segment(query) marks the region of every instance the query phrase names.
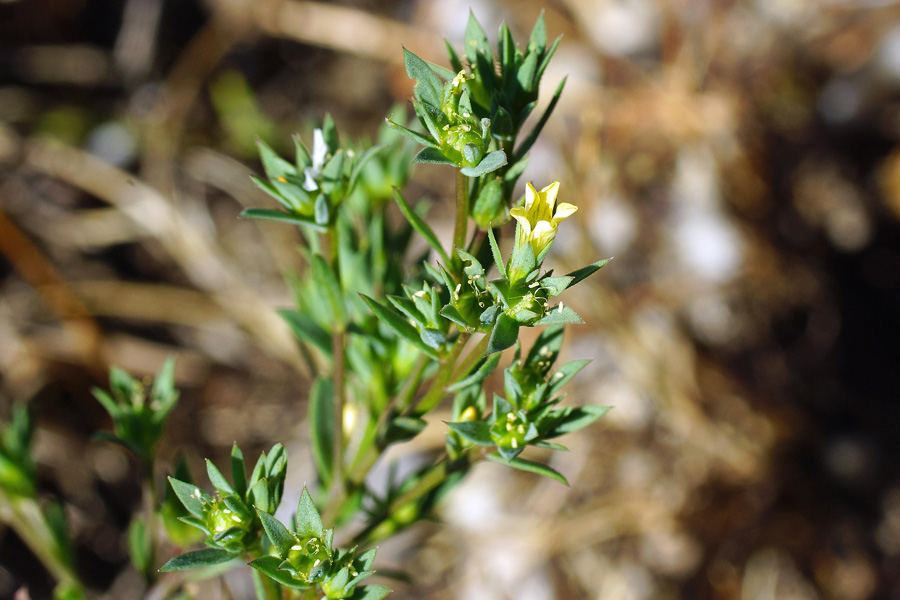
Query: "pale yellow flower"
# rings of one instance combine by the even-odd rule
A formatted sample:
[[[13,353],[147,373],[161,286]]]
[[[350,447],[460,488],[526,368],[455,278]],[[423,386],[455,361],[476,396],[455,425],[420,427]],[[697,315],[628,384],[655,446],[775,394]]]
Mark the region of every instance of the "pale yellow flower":
[[[513,208],[509,214],[518,221],[521,231],[518,239],[520,245],[530,241],[536,257],[540,255],[555,239],[559,223],[574,213],[578,207],[568,203],[555,204],[560,184],[558,180],[544,188],[539,193],[530,183],[526,183],[526,199],[524,207]]]

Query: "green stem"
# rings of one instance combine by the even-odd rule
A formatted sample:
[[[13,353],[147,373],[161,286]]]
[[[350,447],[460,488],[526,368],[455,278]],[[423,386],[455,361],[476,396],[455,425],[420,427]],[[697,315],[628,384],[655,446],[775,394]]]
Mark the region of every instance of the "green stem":
[[[456,176],[456,205],[453,244],[454,248],[464,248],[466,241],[468,221],[469,200],[468,185],[468,178],[461,171],[457,171]]]
[[[22,540],[40,560],[57,582],[83,590],[81,583],[65,554],[65,550],[59,545],[63,542],[56,538],[37,502],[32,498],[9,498],[0,492],[0,518],[13,528]]]
[[[416,405],[408,411],[413,414],[420,415],[427,413],[440,403],[446,393],[445,389],[453,372],[457,360],[471,334],[464,332],[459,334],[450,352],[446,357],[442,359],[439,369],[428,391]]]
[[[450,386],[468,375],[471,370],[483,357],[489,341],[490,336],[485,334],[475,347],[462,362],[459,367],[453,374],[450,380]]]
[[[354,537],[353,544],[362,544],[369,545],[378,541],[382,536],[376,534],[379,527],[406,506],[418,502],[445,482],[453,474],[466,471],[482,456],[474,456],[469,448],[458,460],[450,461],[445,454],[438,461],[422,474],[414,486],[394,499],[383,513],[376,518]],[[394,534],[400,529],[412,524],[412,522],[398,524],[398,529],[389,533]]]
[[[258,570],[252,568],[252,575],[257,593],[257,597],[261,600],[281,600],[283,596],[280,586],[277,582],[267,576],[262,575]]]
[[[345,323],[335,323],[332,337],[334,404],[334,436],[332,488],[331,496],[333,505],[339,505],[344,495],[343,464],[344,435],[343,426],[343,419],[345,400],[345,372],[344,357],[345,335]],[[335,226],[328,234],[333,271],[341,293],[341,302],[343,297],[343,287],[341,275],[339,228]]]

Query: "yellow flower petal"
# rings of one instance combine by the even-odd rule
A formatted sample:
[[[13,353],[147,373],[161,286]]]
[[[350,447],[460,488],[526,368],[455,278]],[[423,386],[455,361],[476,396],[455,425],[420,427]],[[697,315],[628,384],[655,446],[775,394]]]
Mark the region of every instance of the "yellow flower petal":
[[[530,182],[526,183],[525,201],[524,210],[529,213],[532,211],[532,207],[534,206],[535,200],[540,198],[539,194]]]
[[[577,206],[567,203],[562,203],[557,207],[552,220],[553,224],[556,225],[566,218],[570,216],[579,209]]]
[[[531,241],[535,254],[538,255],[555,239],[557,231],[556,226],[547,221],[539,221],[536,225],[531,236]]]

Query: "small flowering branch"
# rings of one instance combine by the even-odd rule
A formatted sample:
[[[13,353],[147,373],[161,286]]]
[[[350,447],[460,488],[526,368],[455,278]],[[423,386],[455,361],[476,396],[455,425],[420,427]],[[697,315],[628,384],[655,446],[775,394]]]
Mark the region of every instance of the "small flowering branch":
[[[317,478],[301,495],[295,518],[286,525],[274,517],[283,496],[288,459],[280,443],[260,456],[248,478],[241,449],[232,448],[230,482],[210,460],[206,471],[214,492],[205,492],[182,467],[175,470],[164,498],[147,500],[160,516],[170,540],[183,547],[202,540],[206,547],[175,556],[162,567],[165,572],[248,563],[253,569],[259,600],[318,599],[380,600],[390,592],[385,586],[360,583],[374,573],[375,550],[367,547],[428,516],[440,498],[484,458],[567,483],[564,476],[548,466],[525,458],[528,447],[565,449],[554,440],[594,422],[609,409],[598,406],[562,406],[562,388],[588,361],[574,361],[553,369],[562,345],[564,325],[582,322],[571,306],[552,300],[607,264],[604,259],[560,277],[544,265],[562,222],[578,209],[559,200],[559,181],[538,189],[526,182],[524,198],[514,198],[515,185],[527,166],[528,152],[555,107],[562,84],[531,131],[522,128],[536,105],[540,81],[559,40],[548,47],[543,16],[535,23],[526,48],[520,50],[505,24],[501,26],[495,55],[480,24],[470,15],[462,56],[448,46],[449,69],[434,65],[403,49],[406,72],[415,82],[412,104],[421,132],[395,111],[378,134],[377,145],[346,143],[329,116],[312,133],[312,152],[296,136],[291,161],[260,141],[260,156],[265,176],[252,180],[279,204],[278,208],[248,208],[241,216],[298,225],[307,243],[300,248],[307,269],[290,280],[296,306],[280,312],[310,360],[314,375],[308,401],[309,437]],[[114,441],[124,444],[152,468],[162,423],[177,399],[169,365],[162,370],[150,395],[120,370],[111,377],[112,395],[97,394],[114,419]],[[409,476],[389,481],[386,492],[378,493],[367,485],[367,475],[389,447],[418,436],[435,408],[452,399],[444,453]],[[456,177],[454,229],[451,247],[444,246],[428,222],[424,203],[409,204],[404,196],[410,162],[451,165]],[[135,531],[132,556],[146,574],[156,555],[149,516]],[[488,378],[499,368],[503,351],[515,347],[513,362],[503,370],[503,390],[488,399]],[[523,327],[544,327],[529,350],[523,349],[518,335]],[[515,219],[515,239],[505,253],[498,240],[510,219]],[[335,546],[335,531],[344,528],[355,545]],[[387,216],[393,202],[405,219],[398,224]],[[413,255],[417,238],[425,242],[426,252]]]

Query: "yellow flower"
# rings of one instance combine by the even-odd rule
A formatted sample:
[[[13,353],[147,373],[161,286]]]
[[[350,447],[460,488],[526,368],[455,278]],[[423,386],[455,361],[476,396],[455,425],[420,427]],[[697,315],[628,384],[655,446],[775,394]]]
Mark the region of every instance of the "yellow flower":
[[[556,236],[559,223],[577,210],[577,206],[567,203],[555,204],[560,185],[558,181],[544,188],[539,193],[530,183],[526,183],[526,199],[524,207],[513,208],[509,214],[518,221],[521,231],[517,238],[519,245],[530,242],[537,258],[553,241]]]

